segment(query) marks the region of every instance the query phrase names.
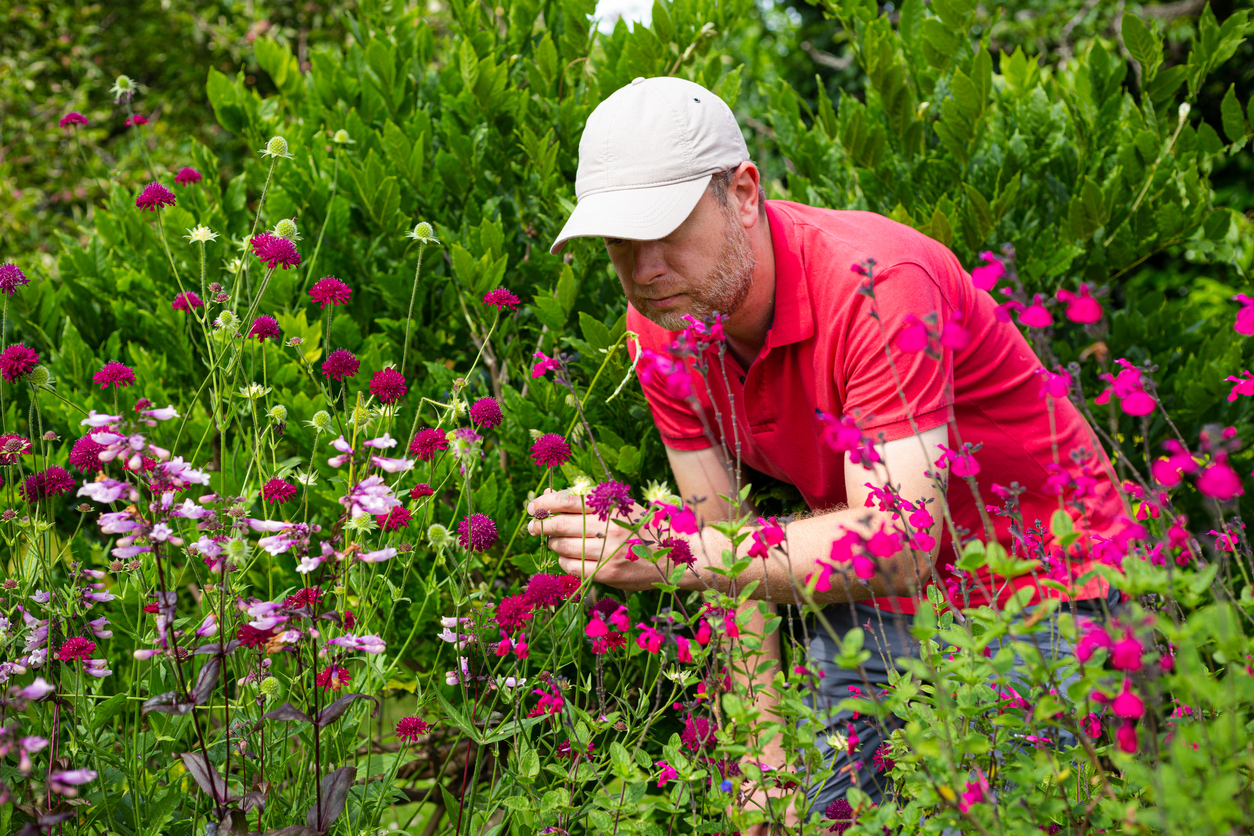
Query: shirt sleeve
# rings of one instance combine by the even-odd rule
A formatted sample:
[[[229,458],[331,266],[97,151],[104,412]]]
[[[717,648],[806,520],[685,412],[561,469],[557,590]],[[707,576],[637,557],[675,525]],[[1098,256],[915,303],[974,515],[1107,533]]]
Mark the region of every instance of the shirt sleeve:
[[[869,437],[891,441],[916,434],[910,420],[912,416],[919,432],[943,425],[949,420],[953,402],[953,351],[940,347],[941,360],[924,351],[908,352],[897,347],[897,336],[907,325],[906,318],[910,315],[922,320],[935,313],[935,324],[927,323],[930,331],[935,331],[949,320],[953,308],[935,279],[922,266],[903,262],[876,274],[874,308],[879,314],[878,322],[872,315],[872,298],[862,296],[849,325],[843,368],[835,369],[837,387],[844,386],[844,413],[856,419]]]
[[[654,422],[665,445],[673,449],[686,451],[706,449],[712,446],[700,417],[695,414],[687,401],[673,396],[657,384],[647,385],[641,380],[641,385]],[[641,347],[652,348],[649,335],[646,330],[650,324],[629,308],[627,328],[640,334],[640,342],[628,339],[627,344],[631,358],[634,362]]]

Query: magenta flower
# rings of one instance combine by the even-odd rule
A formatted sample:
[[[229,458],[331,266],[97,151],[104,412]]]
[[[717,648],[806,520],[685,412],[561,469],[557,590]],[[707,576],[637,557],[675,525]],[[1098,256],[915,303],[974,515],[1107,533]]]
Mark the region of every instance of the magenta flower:
[[[179,294],[175,297],[172,303],[173,310],[189,311],[195,308],[202,308],[204,305],[198,294],[192,291],[188,291]]]
[[[980,257],[986,264],[972,268],[970,274],[976,288],[991,292],[997,283],[1006,273],[1004,263],[991,251],[980,252]]]
[[[59,660],[67,663],[76,660],[86,660],[90,658],[96,649],[96,643],[88,639],[80,637],[71,637],[64,642],[57,654]]]
[[[944,445],[937,445],[942,451],[942,455],[936,459],[936,467],[941,468],[948,467],[954,476],[963,477],[975,477],[980,471],[980,466],[971,453],[965,449],[960,452],[949,448]]]
[[[81,125],[86,126],[88,122],[84,115],[76,111],[71,111],[60,119],[59,126],[62,128],[75,125]]]
[[[1031,328],[1043,329],[1053,325],[1053,316],[1043,304],[1043,298],[1041,294],[1035,294],[1033,304],[1020,311],[1019,319],[1020,323]]]
[[[1139,417],[1151,414],[1156,407],[1156,402],[1152,396],[1145,391],[1141,370],[1125,359],[1121,357],[1115,361],[1122,369],[1116,377],[1107,373],[1099,374],[1098,378],[1108,382],[1111,385],[1095,398],[1095,404],[1103,405],[1108,402],[1112,394],[1119,399],[1121,409],[1130,416]]]
[[[1128,754],[1135,754],[1138,750],[1138,737],[1134,720],[1127,718],[1117,731],[1116,736],[1118,745],[1121,751]]]
[[[105,450],[106,446],[98,443],[89,436],[85,436],[76,441],[69,456],[69,464],[78,469],[80,473],[86,474],[103,471],[103,464],[99,458],[99,454]]]
[[[828,829],[830,833],[842,834],[852,826],[854,819],[854,811],[847,799],[841,798],[828,805],[824,812],[824,817],[828,820],[836,822]]]
[[[395,733],[398,738],[410,742],[416,742],[419,736],[425,734],[429,729],[429,725],[423,720],[415,716],[408,716],[401,719],[397,724],[395,729]]]
[[[599,520],[606,522],[613,513],[624,515],[628,514],[633,504],[629,493],[630,488],[627,484],[611,480],[598,484],[589,495],[586,505],[597,514]]]
[[[502,311],[507,308],[512,311],[515,310],[520,303],[520,299],[512,292],[504,288],[497,288],[486,293],[483,297],[482,305],[496,307],[498,311]]]
[[[58,495],[68,493],[74,489],[75,483],[73,478],[65,469],[58,466],[54,466],[45,470],[31,474],[24,480],[19,490],[25,500],[31,503]]]
[[[332,352],[322,364],[322,371],[325,376],[340,381],[355,376],[361,363],[352,352],[341,348]]]
[[[374,374],[371,379],[369,385],[370,392],[379,398],[381,403],[390,404],[397,401],[407,393],[407,385],[404,376],[393,367],[385,367]]]
[[[434,494],[432,487],[426,483],[420,483],[410,490],[409,497],[412,500],[419,500]]]
[[[471,407],[469,411],[469,417],[474,424],[484,429],[491,429],[499,425],[503,419],[503,414],[500,406],[496,399],[491,397],[485,397],[477,400]]]
[[[279,504],[288,502],[296,497],[298,490],[296,486],[282,479],[272,478],[262,486],[262,494],[265,501],[271,504]]]
[[[571,452],[569,445],[562,436],[552,433],[540,435],[533,443],[530,452],[531,458],[537,465],[548,468],[560,466],[569,460]]]
[[[1241,302],[1242,307],[1237,313],[1233,329],[1246,336],[1254,335],[1254,299],[1244,294],[1236,294],[1231,300]]]
[[[140,210],[155,211],[162,207],[175,205],[176,198],[173,192],[159,182],[153,182],[144,188],[136,201],[136,205]]]
[[[531,374],[532,378],[540,378],[550,370],[560,368],[560,361],[556,358],[547,357],[542,351],[536,351],[533,356],[538,360],[533,366]]]
[[[1220,501],[1227,501],[1244,494],[1242,482],[1235,470],[1222,457],[1217,460],[1200,473],[1196,481],[1196,486],[1199,492],[1206,496],[1214,498]]]
[[[715,741],[715,727],[707,717],[693,717],[689,715],[686,720],[684,730],[681,734],[681,740],[687,749],[694,752],[706,748],[711,748]]]
[[[559,577],[547,574],[537,574],[530,578],[524,594],[524,599],[534,607],[547,607],[556,606],[569,597],[566,593],[563,582]]]
[[[286,238],[267,234],[252,237],[250,245],[254,253],[263,264],[272,269],[278,267],[285,270],[291,267],[300,266],[301,258],[293,241]]]
[[[191,167],[182,167],[175,176],[175,184],[182,186],[192,185],[199,182],[203,179],[203,175],[196,169]]]
[[[12,434],[0,435],[0,465],[11,466],[18,463],[21,455],[31,455],[32,447],[30,440],[23,436]]]
[[[39,354],[32,349],[22,344],[15,344],[4,350],[0,355],[0,374],[7,382],[14,382],[26,376],[39,362]]]
[[[509,632],[516,632],[526,627],[526,623],[533,618],[533,606],[524,594],[504,597],[496,608],[496,620],[500,627]]]
[[[141,126],[150,123],[148,119],[139,114],[133,114],[125,120],[124,125],[128,127],[135,126]]]
[[[336,277],[332,276],[326,276],[314,284],[309,291],[312,301],[319,303],[320,307],[324,308],[329,304],[335,306],[349,302],[352,291],[349,286]]]
[[[1144,715],[1144,702],[1130,689],[1130,683],[1125,679],[1122,693],[1111,702],[1111,709],[1117,716],[1130,719],[1138,719]]]
[[[93,382],[100,385],[101,391],[111,385],[117,388],[126,387],[134,384],[136,379],[133,369],[121,363],[115,362],[108,362],[93,376]]]
[[[345,668],[333,665],[329,665],[316,676],[315,685],[326,690],[338,690],[344,687],[351,679],[351,673]]]
[[[1135,638],[1131,631],[1127,631],[1123,640],[1113,644],[1110,658],[1111,666],[1116,670],[1131,672],[1136,672],[1142,669],[1144,648],[1140,641]]]
[[[910,353],[915,353],[924,351],[928,348],[931,336],[925,323],[913,314],[907,314],[903,321],[903,328],[897,333],[894,344],[898,350]]]
[[[424,428],[417,433],[408,448],[409,453],[418,459],[424,461],[430,460],[438,453],[448,449],[448,442],[446,432],[433,428]]]
[[[20,268],[11,262],[0,266],[0,291],[11,297],[18,287],[28,284],[29,280]]]
[[[267,339],[279,340],[281,334],[281,330],[275,318],[268,315],[262,315],[255,318],[247,334],[246,338],[256,337],[260,341],[264,342]]]
[[[1227,398],[1228,402],[1233,402],[1237,400],[1239,396],[1254,396],[1254,375],[1248,369],[1240,373],[1245,377],[1228,376],[1225,381],[1235,383]]]
[[[1103,313],[1101,305],[1090,294],[1087,283],[1081,283],[1077,294],[1061,288],[1056,292],[1056,298],[1067,305],[1064,315],[1073,322],[1081,324],[1090,324],[1098,322],[1101,318]]]
[[[679,777],[677,771],[665,760],[656,762],[654,765],[660,768],[660,772],[657,783],[657,787],[661,788],[668,782]]]
[[[485,551],[495,544],[499,537],[495,522],[486,515],[481,513],[476,513],[462,519],[458,526],[458,540],[464,550],[475,552]]]
[[[380,528],[385,531],[394,531],[407,527],[412,520],[412,515],[410,511],[403,506],[397,506],[390,509],[387,514],[376,514],[376,520]]]

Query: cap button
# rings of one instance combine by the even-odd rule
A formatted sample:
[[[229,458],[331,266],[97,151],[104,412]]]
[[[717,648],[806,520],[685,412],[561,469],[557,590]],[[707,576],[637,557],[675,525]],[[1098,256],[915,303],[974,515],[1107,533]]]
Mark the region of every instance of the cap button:
[[[631,81],[633,87],[642,83],[646,80],[644,77],[637,77]]]

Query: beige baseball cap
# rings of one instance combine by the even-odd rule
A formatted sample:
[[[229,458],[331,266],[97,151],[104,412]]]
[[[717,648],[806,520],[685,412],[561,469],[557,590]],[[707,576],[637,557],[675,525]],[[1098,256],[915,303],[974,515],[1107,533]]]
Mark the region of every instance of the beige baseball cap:
[[[696,83],[675,77],[637,78],[602,102],[589,116],[580,143],[576,185],[577,205],[550,251],[557,254],[570,238],[599,236],[651,241],[669,235],[688,217],[706,189],[713,173],[749,160],[748,149],[732,111],[718,96]]]

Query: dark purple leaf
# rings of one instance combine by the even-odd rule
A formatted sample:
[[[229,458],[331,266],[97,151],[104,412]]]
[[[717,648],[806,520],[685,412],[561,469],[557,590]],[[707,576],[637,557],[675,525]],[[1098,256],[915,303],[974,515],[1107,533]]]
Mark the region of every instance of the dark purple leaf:
[[[317,727],[324,727],[342,716],[353,701],[360,699],[369,699],[375,703],[375,709],[372,713],[372,717],[377,716],[379,709],[379,701],[375,698],[359,693],[354,693],[343,696],[325,707],[318,714],[316,722]]]
[[[217,683],[222,664],[221,657],[215,656],[208,659],[202,667],[192,692],[196,705],[204,705],[208,702]]]
[[[217,655],[221,653],[222,649],[221,644],[216,642],[199,646],[193,651],[193,655],[207,655],[205,654]]]
[[[176,715],[184,715],[190,712],[194,706],[193,702],[177,692],[171,691],[152,697],[144,702],[141,708],[141,713],[146,714],[150,712],[166,713]]]
[[[322,832],[328,830],[341,813],[345,804],[347,795],[356,775],[356,767],[346,766],[325,775],[321,782],[321,820],[318,816],[319,810],[316,802],[307,813],[306,824],[311,827],[316,827]]]
[[[264,720],[300,721],[309,723],[313,723],[313,719],[310,716],[296,708],[289,703],[284,703],[283,705],[264,714],[253,726],[254,731],[262,727]]]
[[[264,793],[257,791],[249,791],[242,796],[241,802],[241,807],[243,811],[248,812],[257,809],[264,810],[265,806],[266,797]]]
[[[217,772],[215,767],[206,760],[202,754],[189,752],[181,755],[186,768],[203,791],[217,802],[228,800],[228,793],[225,781]]]
[[[329,620],[333,621],[338,625],[342,623],[342,617],[339,612],[332,610],[319,615],[316,620]]]

